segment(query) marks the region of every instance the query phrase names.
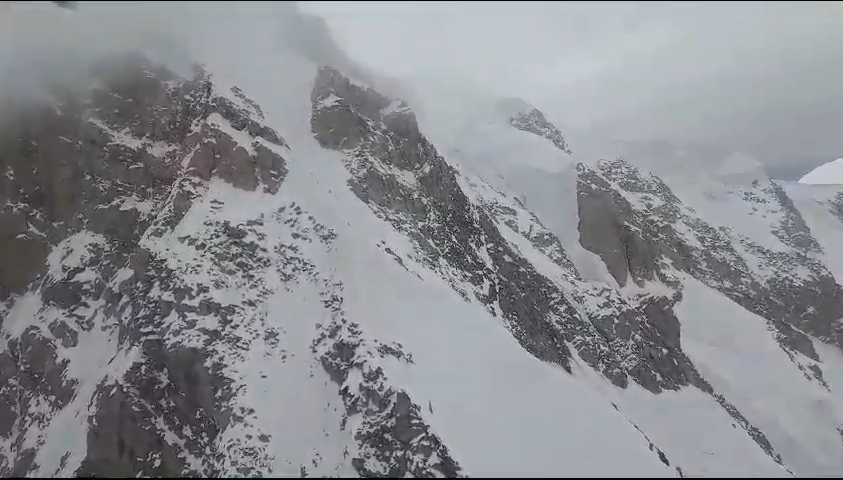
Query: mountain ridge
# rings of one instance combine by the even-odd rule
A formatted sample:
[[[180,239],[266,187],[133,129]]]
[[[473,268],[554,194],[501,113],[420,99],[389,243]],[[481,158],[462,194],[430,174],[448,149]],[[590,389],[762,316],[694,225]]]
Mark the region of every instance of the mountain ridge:
[[[4,475],[85,476],[270,475],[274,474],[379,476],[588,475],[806,475],[839,473],[843,408],[836,366],[843,364],[838,323],[843,314],[834,240],[837,198],[755,177],[657,175],[621,158],[579,163],[561,132],[533,106],[520,121],[511,113],[473,136],[441,135],[428,111],[418,116],[412,105],[377,90],[378,78],[362,79],[319,57],[333,42],[318,21],[307,44],[260,45],[278,26],[256,22],[256,42],[241,46],[263,70],[239,77],[225,42],[186,78],[139,54],[109,57],[93,72],[100,81],[83,97],[55,92],[50,101],[7,116],[0,134],[1,199],[0,310],[0,471]],[[517,162],[516,153],[543,157]]]

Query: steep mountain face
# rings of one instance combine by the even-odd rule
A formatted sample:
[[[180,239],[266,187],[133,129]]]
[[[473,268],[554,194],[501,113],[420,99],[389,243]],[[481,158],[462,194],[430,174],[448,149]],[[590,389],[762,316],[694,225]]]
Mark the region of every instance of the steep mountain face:
[[[680,348],[678,323],[671,309],[678,298],[643,293],[626,300],[610,290],[583,283],[557,238],[546,230],[535,215],[505,200],[489,186],[458,179],[459,173],[446,163],[419,131],[416,119],[404,103],[384,97],[371,89],[355,85],[330,67],[320,68],[311,97],[313,104],[312,129],[321,146],[346,151],[344,163],[351,173],[349,188],[380,217],[411,238],[415,251],[409,257],[441,275],[463,299],[484,304],[493,317],[500,316],[522,347],[543,361],[559,365],[570,373],[573,354],[621,388],[627,388],[630,379],[654,393],[692,385],[713,396],[776,463],[781,461],[763,434],[745,420],[741,413],[703,379]],[[511,235],[522,237],[563,270],[560,283],[543,276],[501,232],[502,227]],[[660,460],[669,467],[670,461],[655,445]],[[472,203],[466,192],[478,194]],[[396,255],[396,259],[402,266],[406,261]],[[523,230],[518,223],[528,224]]]
[[[836,217],[843,221],[843,193],[838,193],[835,197],[831,202],[832,210]]]
[[[215,399],[233,394],[235,385],[222,373],[229,350],[249,338],[227,339],[224,325],[245,314],[244,306],[217,302],[210,289],[223,278],[251,286],[246,292],[258,298],[263,294],[253,270],[266,262],[265,253],[249,237],[249,230],[207,217],[202,238],[173,235],[212,178],[220,178],[238,189],[276,193],[286,173],[283,138],[260,122],[261,110],[238,91],[229,92],[230,99],[216,94],[206,73],[200,70],[193,79],[182,79],[136,55],[103,61],[95,76],[101,84],[84,98],[56,96],[50,104],[28,106],[4,118],[0,154],[5,175],[2,189],[4,246],[2,266],[3,324],[3,464],[3,474],[70,474],[65,465],[74,452],[62,452],[57,471],[39,470],[41,450],[52,440],[48,426],[62,422],[54,416],[88,414],[87,450],[84,459],[75,458],[78,474],[111,476],[219,472],[212,464],[188,466],[183,453],[214,449],[219,433],[243,412],[218,410]],[[163,254],[155,245],[166,251],[179,244],[203,254],[216,272],[204,282],[178,275],[177,268],[202,271],[189,257]],[[221,322],[220,328],[209,330],[196,326],[199,321]],[[162,441],[169,432],[175,432],[175,444]],[[250,142],[241,145],[234,139],[242,136]],[[250,255],[237,255],[237,249],[252,251]]]
[[[563,152],[568,154],[572,153],[561,131],[547,119],[541,111],[525,102],[515,99],[511,99],[503,104],[502,107],[511,110],[508,120],[509,125],[521,131],[528,132],[551,141],[554,146]]]
[[[691,364],[709,373],[702,376],[716,380],[708,386],[692,382],[705,392],[714,387],[740,395],[758,395],[723,381],[725,377],[736,383],[746,381],[742,374],[712,370],[709,358],[701,358],[697,337],[689,350],[678,334],[690,324],[682,316],[707,316],[708,307],[696,301],[701,285],[718,292],[739,309],[730,313],[730,322],[748,314],[767,325],[758,334],[771,336],[800,378],[817,386],[804,387],[814,393],[817,387],[833,395],[820,401],[840,405],[825,376],[822,363],[832,361],[826,368],[835,369],[837,353],[827,351],[829,343],[839,349],[839,321],[843,316],[843,298],[833,272],[839,273],[839,251],[831,239],[820,244],[807,221],[783,187],[763,176],[748,162],[733,157],[711,175],[681,175],[681,155],[674,155],[660,177],[642,170],[622,158],[572,165],[573,173],[560,173],[515,165],[500,168],[501,162],[491,162],[484,174],[486,178],[509,179],[508,185],[514,185],[519,204],[536,205],[542,219],[558,222],[559,214],[552,209],[559,196],[542,190],[542,185],[564,187],[568,177],[575,177],[578,230],[577,244],[596,255],[606,269],[622,298],[659,291],[665,300],[646,311],[649,319],[673,317],[674,345],[689,353]],[[769,418],[793,413],[748,412],[749,430],[763,434],[759,446],[771,446],[770,455],[801,471],[831,471],[839,468],[831,457],[821,460],[803,451],[776,453],[776,444],[804,451],[824,442],[823,449],[839,449],[838,439],[825,427],[826,432],[796,432],[778,422],[769,423]],[[664,151],[655,157],[647,156],[640,163],[654,169],[662,165]],[[706,341],[723,353],[722,333]],[[823,219],[825,229],[839,230],[841,224],[832,219]],[[744,355],[758,366],[763,356],[753,353]],[[746,372],[747,365],[733,364],[721,367]],[[690,312],[682,305],[693,303],[702,311]],[[833,213],[834,195],[823,203]],[[839,417],[835,412],[826,422],[837,424]],[[478,160],[469,158],[466,162],[477,170]],[[769,430],[752,420],[764,418]],[[758,407],[741,401],[737,406]],[[753,346],[735,346],[753,352]],[[699,331],[694,334],[710,336],[710,332]],[[720,328],[740,330],[727,324]],[[661,338],[672,338],[663,330]],[[793,442],[805,442],[797,448]],[[776,356],[768,351],[764,356]]]
[[[783,182],[781,187],[793,204],[802,214],[807,226],[818,242],[823,254],[819,256],[836,279],[843,277],[843,257],[840,250],[843,219],[843,187],[830,185],[805,185],[794,182]]]
[[[138,53],[105,58],[95,64],[85,93],[57,88],[41,101],[4,109],[0,123],[0,474],[6,476],[352,475],[402,477],[533,476],[839,475],[843,468],[841,293],[843,220],[839,217],[840,192],[819,194],[742,172],[706,177],[647,171],[629,159],[564,164],[569,143],[539,110],[519,102],[506,102],[501,121],[467,135],[440,136],[433,118],[361,81],[376,79],[343,55],[320,22],[287,17],[278,45],[262,43],[277,32],[256,21],[256,41],[243,43],[238,62],[255,59],[260,75],[232,68],[232,45],[222,45],[186,78]]]
[[[664,182],[653,176],[647,178],[622,159],[610,162],[602,162],[593,170],[579,164],[578,200],[581,221],[580,232],[583,246],[600,256],[621,287],[631,280],[642,286],[648,281],[658,280],[669,285],[678,283],[671,275],[676,271],[684,272],[717,290],[748,310],[770,320],[783,347],[794,354],[798,352],[813,360],[819,359],[805,332],[832,344],[840,345],[840,336],[836,320],[843,317],[843,292],[825,266],[809,255],[820,253],[819,244],[811,235],[801,215],[780,187],[771,182],[766,185],[755,183],[748,188],[727,192],[733,203],[744,202],[752,205],[752,213],[773,218],[770,233],[777,245],[764,245],[726,226],[717,228],[707,223],[681,202]],[[811,365],[817,376],[821,382],[819,366]]]

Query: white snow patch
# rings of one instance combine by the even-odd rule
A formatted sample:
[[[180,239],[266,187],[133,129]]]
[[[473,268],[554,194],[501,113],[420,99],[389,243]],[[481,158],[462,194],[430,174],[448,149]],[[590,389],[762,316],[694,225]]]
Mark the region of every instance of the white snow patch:
[[[321,109],[327,108],[342,102],[342,100],[332,92],[326,97],[318,102],[316,108]]]
[[[781,185],[792,200],[804,219],[806,223],[824,251],[822,258],[826,266],[833,275],[839,284],[843,285],[843,222],[830,211],[829,200],[843,190],[843,186],[821,186],[807,185],[788,182]]]
[[[232,138],[237,144],[245,149],[250,156],[255,155],[253,144],[257,139],[251,136],[246,132],[236,130],[227,119],[223,118],[220,114],[215,112],[210,115],[207,120],[207,124],[215,127]]]
[[[8,312],[6,312],[1,326],[3,332],[9,336],[0,336],[0,347],[6,350],[8,339],[18,337],[31,325],[34,319],[38,318],[39,313],[43,307],[43,303],[40,298],[40,295],[36,292],[28,292],[15,299]]]
[[[110,135],[112,144],[119,144],[130,148],[134,150],[144,150],[153,156],[160,157],[178,149],[178,146],[159,141],[153,141],[146,138],[140,139],[132,135],[129,129],[126,128],[120,131],[116,131],[100,120],[96,118],[90,118],[88,121]]]
[[[59,357],[69,359],[67,376],[77,380],[76,395],[72,402],[53,416],[43,431],[44,444],[37,449],[36,461],[40,468],[33,473],[37,476],[71,476],[87,455],[88,418],[91,413],[97,387],[104,378],[120,378],[128,366],[124,363],[114,363],[117,347],[116,332],[95,328],[89,332],[79,331],[79,342],[77,346],[69,348],[58,346],[57,351]],[[68,455],[65,461],[62,469],[62,457]]]
[[[703,176],[692,177],[666,177],[662,178],[680,200],[691,209],[690,214],[700,218],[716,228],[724,227],[733,231],[772,251],[791,251],[792,248],[782,243],[771,231],[782,223],[784,216],[777,199],[760,188],[770,180],[762,184],[728,185],[719,180]]]
[[[135,193],[129,196],[118,197],[109,204],[97,206],[97,209],[102,209],[109,208],[116,205],[120,210],[137,210],[139,213],[144,215],[152,213],[155,208],[154,202],[150,200],[141,200]]]
[[[47,275],[53,280],[57,280],[64,277],[64,272],[83,266],[86,260],[90,257],[91,253],[88,247],[96,245],[106,245],[107,239],[101,235],[85,230],[83,230],[68,237],[63,240],[55,247],[50,252],[47,259]]]
[[[843,424],[843,397],[839,391],[829,392],[816,381],[808,379],[785,354],[768,330],[767,322],[762,318],[745,310],[719,293],[690,278],[684,278],[683,300],[675,308],[682,325],[682,346],[699,370],[718,392],[722,393],[751,423],[762,431],[782,458],[783,462],[799,476],[834,476],[843,469],[843,445],[836,426]],[[822,365],[824,372],[834,374],[836,365]]]
[[[410,111],[410,109],[402,100],[398,99],[393,99],[391,103],[386,107],[381,110],[381,116],[386,116],[397,113],[405,113]]]
[[[271,319],[270,325],[281,332],[278,347],[253,348],[248,355],[247,363],[238,368],[245,374],[243,379],[248,388],[239,402],[255,409],[257,418],[262,419],[261,431],[270,436],[269,451],[274,459],[273,474],[299,474],[299,465],[306,465],[309,475],[333,475],[354,476],[349,462],[312,464],[315,447],[322,458],[335,461],[343,458],[343,449],[353,442],[351,430],[340,431],[341,418],[345,411],[344,406],[337,393],[337,385],[332,382],[309,350],[320,320],[327,321],[317,292],[311,285],[301,284],[289,292],[281,288],[271,297],[266,307]],[[273,313],[284,311],[283,316]]]
[[[819,166],[799,179],[798,183],[802,184],[817,185],[843,185],[843,158],[839,158]]]
[[[786,471],[763,452],[753,440],[711,396],[693,387],[687,387],[678,391],[667,391],[655,395],[631,382],[629,387],[621,391],[584,364],[575,364],[574,376],[585,382],[617,406],[630,422],[635,423],[654,445],[663,451],[671,464],[670,470],[680,467],[684,476],[707,477],[789,477]]]
[[[415,366],[387,365],[387,375],[395,384],[405,386],[416,403],[432,405],[434,413],[424,412],[425,416],[466,471],[473,476],[538,476],[579,475],[669,476],[673,474],[649,450],[641,437],[608,403],[595,396],[562,370],[539,361],[522,349],[507,330],[492,319],[480,306],[463,302],[443,281],[430,275],[421,283],[367,248],[343,254],[346,308],[351,318],[367,319],[364,329],[378,338],[394,338],[413,354]],[[621,460],[614,462],[600,461],[608,455]]]

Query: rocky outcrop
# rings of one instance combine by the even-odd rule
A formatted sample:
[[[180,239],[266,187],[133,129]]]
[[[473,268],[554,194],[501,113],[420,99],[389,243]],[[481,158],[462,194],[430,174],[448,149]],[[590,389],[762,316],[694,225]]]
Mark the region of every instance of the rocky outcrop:
[[[791,355],[798,352],[815,361],[818,357],[810,340],[803,332],[838,345],[843,345],[836,321],[843,315],[843,293],[831,274],[812,254],[821,250],[790,200],[778,185],[757,183],[743,193],[744,201],[770,203],[781,215],[781,223],[773,226],[771,231],[786,248],[775,251],[729,229],[718,229],[707,223],[681,202],[660,178],[644,175],[624,160],[601,161],[596,169],[579,165],[578,200],[580,219],[580,236],[583,246],[601,257],[621,286],[630,280],[642,285],[647,281],[658,280],[679,288],[674,272],[687,273],[720,292],[748,310],[770,320],[781,346]]]
[[[506,195],[479,179],[475,180],[464,178],[464,182],[468,187],[468,193],[474,195],[474,202],[480,205],[496,223],[501,224],[516,234],[529,241],[531,245],[564,271],[566,275],[573,279],[581,279],[579,273],[559,240],[540,220],[534,213],[529,211],[519,198]]]
[[[340,432],[351,418],[364,418],[350,434],[357,446],[347,463],[362,475],[459,477],[461,470],[405,391],[392,387],[381,370],[364,359],[389,356],[412,363],[400,346],[368,341],[342,311],[342,284],[322,275],[301,249],[315,243],[328,249],[337,235],[294,203],[236,224],[216,217],[226,202],[207,195],[215,178],[237,189],[276,194],[286,175],[284,139],[263,123],[263,111],[239,89],[217,92],[211,77],[198,68],[194,77],[186,80],[135,55],[99,63],[96,72],[100,85],[81,101],[76,96],[23,110],[0,135],[0,160],[6,171],[1,198],[7,200],[3,221],[15,226],[14,235],[4,233],[4,242],[34,238],[39,248],[22,276],[21,260],[1,272],[4,321],[32,323],[22,335],[4,338],[10,354],[0,358],[0,373],[6,380],[0,390],[0,449],[0,473],[22,475],[38,469],[35,452],[48,438],[42,428],[63,411],[77,409],[88,414],[86,453],[73,468],[65,466],[72,452],[65,453],[59,471],[84,476],[214,476],[272,474],[275,460],[266,448],[270,437],[254,419],[255,410],[241,397],[247,385],[237,367],[256,349],[287,359],[278,328],[269,324],[262,304],[276,291],[306,282],[320,289],[329,322],[315,326],[314,354],[337,384],[337,394],[347,409]],[[121,366],[107,374],[92,372],[83,385],[65,372],[80,336],[104,335],[102,366],[123,358]],[[210,210],[198,229],[184,228],[182,222],[198,201]],[[21,309],[27,295],[43,305],[33,313]],[[288,238],[269,237],[265,229],[282,225]],[[309,468],[322,468],[318,451],[311,464],[295,466],[305,475]]]
[[[681,349],[679,323],[671,309],[680,297],[667,298],[649,295],[626,299],[611,289],[583,283],[557,238],[543,228],[535,216],[518,211],[519,203],[507,200],[490,188],[466,182],[475,193],[475,202],[469,198],[456,170],[447,163],[419,131],[414,116],[398,100],[392,101],[369,88],[358,86],[329,67],[320,68],[312,92],[312,132],[321,145],[345,152],[345,167],[350,171],[349,188],[379,216],[413,240],[419,261],[440,274],[466,301],[479,302],[494,316],[502,316],[513,336],[535,357],[569,370],[574,354],[619,387],[626,388],[630,379],[654,393],[693,385],[714,396],[735,419],[744,417],[705,381]],[[504,227],[521,236],[558,266],[568,282],[564,285],[543,275],[500,233]],[[739,423],[774,460],[781,461],[763,434],[745,420]],[[646,264],[634,268],[644,271]]]
[[[843,222],[843,192],[839,192],[841,193],[837,193],[831,202],[831,209],[833,214]]]
[[[530,108],[529,110],[523,111],[516,114],[509,118],[509,124],[519,130],[533,134],[547,139],[553,143],[558,149],[568,154],[572,153],[561,131],[547,119],[542,112],[535,108]]]
[[[29,429],[35,429],[48,419],[49,412],[58,410],[67,406],[76,392],[76,382],[66,377],[68,361],[57,356],[55,343],[40,332],[38,327],[34,325],[26,328],[19,338],[8,339],[5,343],[5,349],[0,355],[0,416],[0,438],[10,441],[12,452],[0,452],[0,472],[7,476],[24,476],[32,467],[35,455],[35,448],[24,444],[25,437]],[[41,402],[32,401],[39,398]]]
[[[115,352],[138,350],[145,360],[95,387],[86,455],[77,474],[96,476],[219,474],[219,467],[210,459],[199,467],[188,463],[187,455],[206,456],[217,434],[237,413],[225,413],[230,383],[207,346],[177,346],[177,337],[162,341],[169,316],[212,316],[221,320],[237,312],[202,295],[205,285],[186,283],[154,253],[142,247],[144,240],[171,232],[213,177],[239,188],[276,193],[286,173],[282,137],[261,123],[262,113],[239,91],[229,98],[214,91],[212,79],[198,67],[193,78],[183,79],[136,54],[106,59],[93,67],[98,86],[83,96],[57,90],[51,99],[5,111],[0,137],[0,200],[1,210],[0,298],[5,329],[2,340],[6,353],[0,363],[4,377],[0,407],[6,450],[0,453],[0,474],[23,475],[35,468],[33,449],[45,441],[38,427],[49,424],[53,415],[81,399],[82,385],[65,371],[80,336],[113,331],[120,345]],[[36,301],[43,306],[35,311],[22,310],[21,304]],[[16,337],[12,324],[30,323],[23,333]],[[27,436],[39,439],[33,444],[22,440]],[[228,244],[226,258],[236,251]],[[250,138],[251,146],[237,143]],[[179,442],[165,439],[174,434]]]
[[[414,115],[407,109],[387,109],[392,102],[376,92],[355,85],[333,69],[321,67],[314,86],[312,123],[314,135],[322,145],[331,148],[350,150],[347,165],[353,176],[348,184],[354,193],[416,242],[427,263],[434,269],[440,258],[453,266],[459,278],[448,279],[466,299],[469,293],[457,283],[466,281],[475,288],[483,286],[488,267],[481,257],[481,251],[498,261],[493,267],[511,271],[514,281],[499,285],[495,282],[484,291],[473,292],[487,304],[499,304],[506,319],[519,322],[512,327],[525,348],[548,361],[567,367],[568,353],[562,337],[545,317],[555,301],[551,295],[541,295],[547,282],[536,275],[537,284],[530,283],[531,277],[517,278],[523,274],[514,254],[502,239],[486,214],[475,209],[460,188],[454,171],[419,132]],[[414,176],[414,185],[406,184],[400,172],[406,172]],[[529,295],[535,302],[520,302],[522,295]],[[526,265],[527,275],[535,275],[534,269]],[[378,162],[368,161],[371,156]]]
[[[198,470],[188,462],[185,453],[201,458],[208,452],[220,456],[216,448],[217,437],[231,419],[218,413],[215,397],[224,391],[224,385],[217,384],[221,378],[208,370],[204,363],[208,354],[200,349],[167,347],[161,340],[147,339],[141,345],[145,361],[133,365],[120,382],[103,385],[88,433],[88,454],[75,474],[85,477],[119,477],[138,476],[170,477],[186,475],[221,474],[211,461],[206,463],[207,469]],[[175,444],[165,441],[168,432],[172,432],[180,441]],[[150,372],[164,373],[167,382],[159,382]]]
[[[199,70],[193,79],[179,80],[171,73],[139,57],[130,55],[100,63],[95,74],[102,86],[94,89],[85,100],[58,95],[51,104],[29,105],[7,113],[0,137],[0,169],[6,173],[0,180],[0,203],[5,205],[0,216],[3,252],[14,251],[17,255],[3,255],[0,261],[0,298],[19,293],[41,274],[50,246],[83,229],[119,239],[127,245],[135,245],[148,224],[136,208],[124,208],[126,199],[147,205],[162,204],[177,183],[182,170],[178,160],[190,154],[186,173],[208,181],[212,174],[240,187],[253,190],[262,184],[267,191],[276,191],[285,173],[284,159],[257,140],[280,146],[284,142],[277,133],[253,120],[249,111],[222,97],[213,95],[208,75]],[[237,145],[225,128],[242,131],[255,138],[252,153]]]

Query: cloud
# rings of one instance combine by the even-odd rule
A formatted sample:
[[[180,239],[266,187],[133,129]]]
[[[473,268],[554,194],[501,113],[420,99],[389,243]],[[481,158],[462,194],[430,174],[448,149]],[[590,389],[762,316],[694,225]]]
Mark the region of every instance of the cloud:
[[[178,13],[187,11],[187,2],[154,3],[150,2],[81,2],[77,10],[60,9],[51,2],[7,2],[0,12],[0,95],[3,99],[37,96],[47,87],[59,83],[65,86],[90,85],[89,75],[91,62],[106,55],[140,50],[173,67],[189,67],[189,62],[183,36],[186,18]]]
[[[609,137],[635,140],[652,139],[711,144],[755,154],[777,169],[793,177],[817,164],[843,155],[843,91],[838,82],[843,56],[843,4],[828,2],[526,2],[314,2],[301,5],[325,17],[341,47],[355,59],[388,76],[468,85],[473,91],[521,97],[542,108],[554,121]],[[68,83],[83,78],[87,62],[103,54],[140,49],[173,67],[187,66],[198,51],[249,41],[282,41],[269,22],[291,30],[301,19],[290,22],[292,7],[286,2],[83,2],[73,11],[58,8],[48,2],[16,2],[0,12],[0,97],[16,97],[36,93],[43,84],[60,79]],[[343,56],[316,33],[322,26],[315,24],[293,34],[335,61]],[[253,59],[234,60],[232,68],[255,68]]]
[[[355,58],[386,74],[429,81],[433,78],[463,83],[500,94],[521,96],[567,124],[617,138],[632,140],[662,140],[709,144],[750,152],[780,171],[800,170],[843,155],[843,92],[839,80],[843,64],[843,5],[835,2],[732,2],[363,2],[312,2],[306,8],[325,16],[341,45]]]
[[[311,49],[311,54],[324,54],[327,29],[320,35],[320,19],[311,19],[305,27],[294,2],[189,2],[181,1],[159,2],[140,1],[128,2],[80,2],[75,10],[62,9],[49,2],[0,2],[6,4],[0,11],[0,94],[6,96],[34,93],[50,82],[91,84],[87,74],[91,62],[104,56],[138,51],[180,73],[189,74],[192,64],[211,57],[229,57],[230,66],[247,68],[253,74],[260,70],[261,59],[244,53],[253,50],[252,46],[276,42],[280,51],[285,44],[294,44],[300,49]]]
[[[75,10],[62,9],[49,2],[0,2],[0,99],[39,96],[51,85],[90,87],[91,63],[106,56],[131,52],[139,52],[181,74],[190,75],[194,63],[209,61],[229,75],[242,81],[264,75],[268,62],[286,61],[304,56],[317,63],[327,63],[359,77],[372,76],[356,64],[335,44],[323,19],[301,12],[296,2],[197,2],[171,1],[97,2],[80,2]],[[275,54],[272,60],[265,58],[266,51]]]

